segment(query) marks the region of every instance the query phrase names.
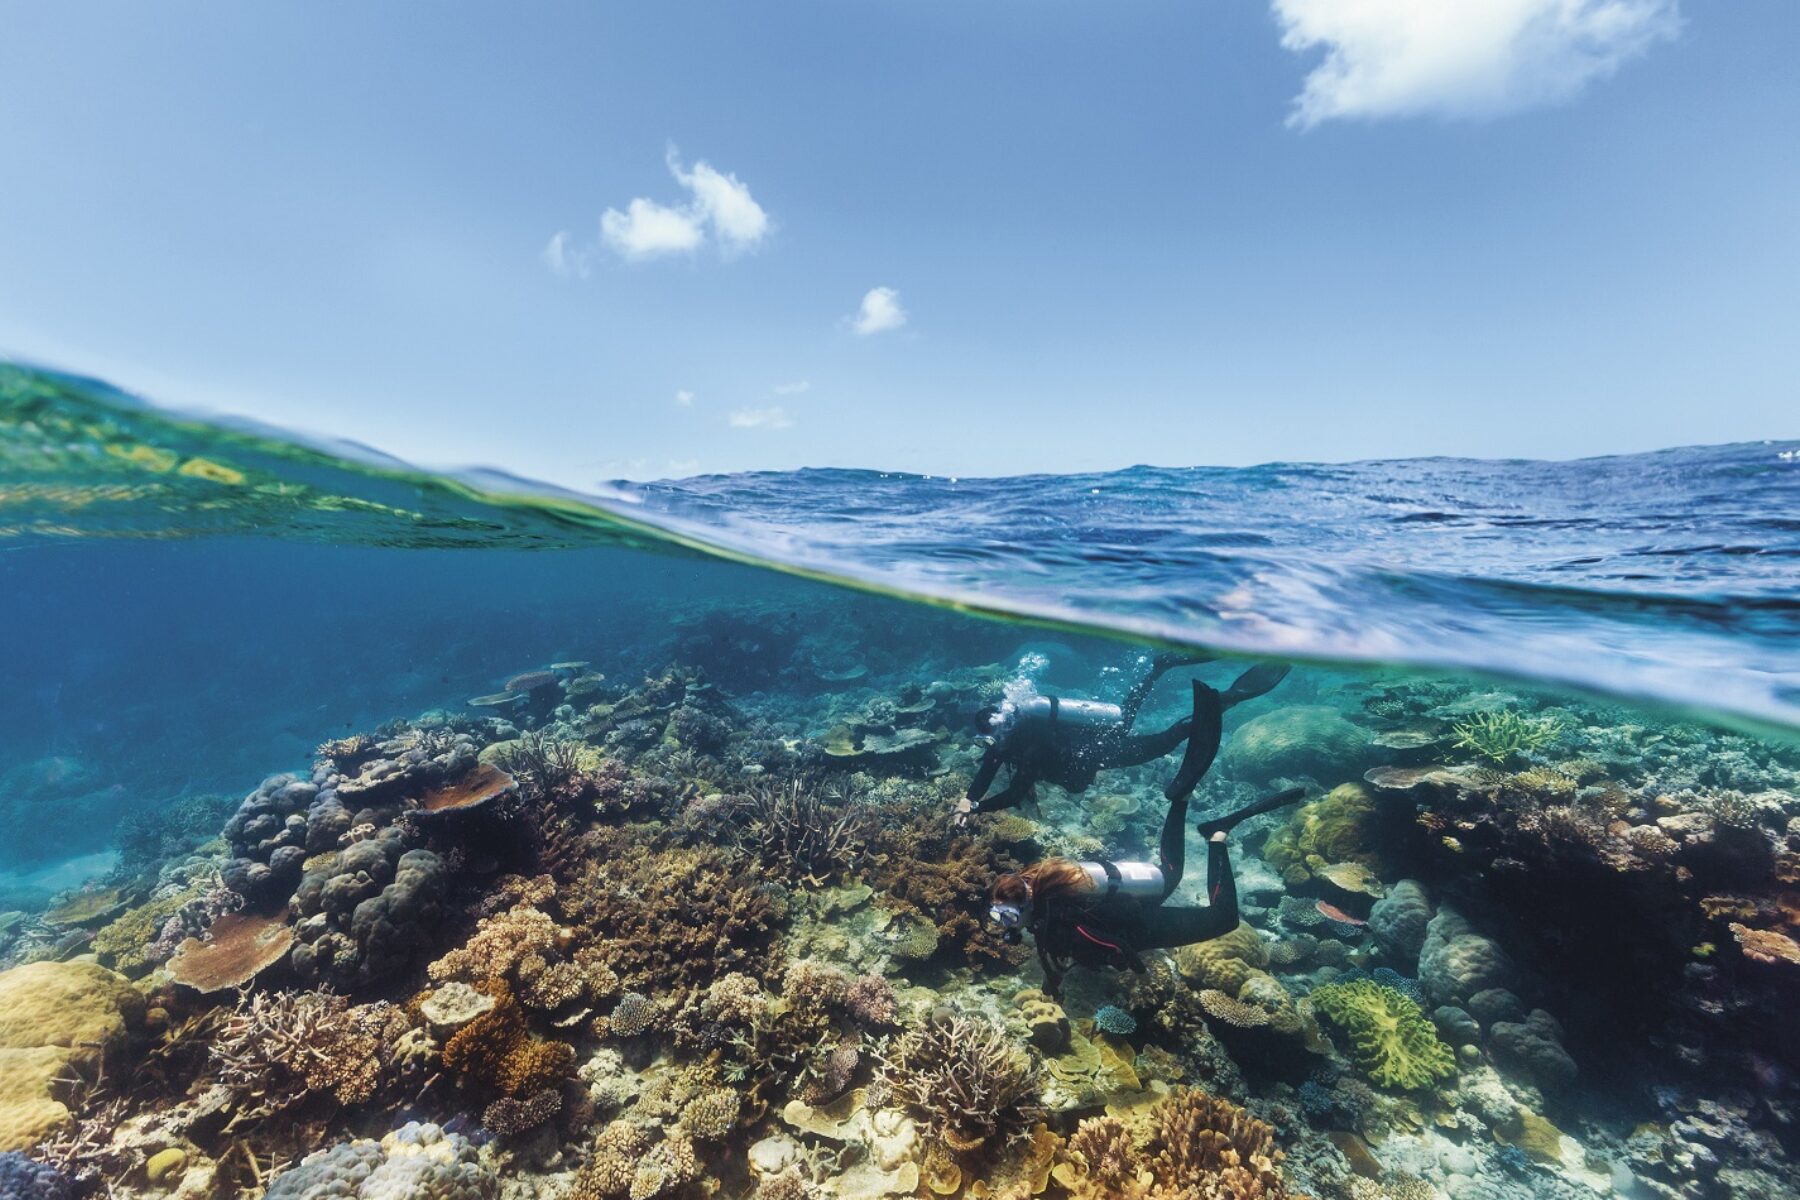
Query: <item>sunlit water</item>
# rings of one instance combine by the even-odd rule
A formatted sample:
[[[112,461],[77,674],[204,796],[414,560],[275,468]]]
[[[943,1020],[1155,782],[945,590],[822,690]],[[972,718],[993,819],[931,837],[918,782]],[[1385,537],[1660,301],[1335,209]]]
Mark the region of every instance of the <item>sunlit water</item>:
[[[16,1113],[0,1098],[0,1145],[114,1194],[233,1195],[309,1195],[335,1177],[382,1196],[403,1175],[432,1195],[1223,1195],[1220,1170],[1171,1167],[1157,1124],[1213,1095],[1246,1107],[1287,1157],[1243,1196],[1792,1195],[1800,902],[1800,444],[1755,444],[1560,464],[1435,460],[962,481],[843,471],[715,477],[573,495],[494,473],[432,475],[368,452],[176,417],[87,381],[0,367],[0,965],[98,960],[149,997],[147,1016],[124,1001],[104,1054],[65,1054]],[[1233,838],[1246,930],[1134,972],[1074,970],[1053,1010],[1029,945],[1009,950],[984,923],[993,875],[1048,855],[1148,859],[1176,758],[1106,773],[1082,796],[1042,784],[1035,805],[954,827],[950,816],[981,756],[979,715],[1011,690],[1116,700],[1147,662],[1145,643],[1305,663],[1273,691],[1227,713],[1224,751],[1194,799],[1195,816],[1292,784],[1308,788],[1308,807],[1258,819]],[[1025,1093],[974,1092],[1004,1122],[980,1136],[944,1113],[929,1068],[980,1075],[976,1056],[930,1065],[935,1023],[954,1017],[961,1046],[986,1029]],[[176,947],[240,904],[285,940],[237,989],[195,987]],[[537,1067],[471,1059],[441,1010],[452,984],[499,1001]],[[514,790],[469,818],[417,816],[440,788],[469,782],[476,754],[510,774]],[[1245,662],[1179,668],[1151,695],[1138,728],[1161,728],[1187,712],[1187,677],[1226,687]],[[1384,1056],[1335,1009],[1346,986],[1411,1032]],[[774,833],[791,787],[821,800],[799,823],[850,831],[798,852]],[[716,895],[767,913],[725,937],[696,933]],[[303,1069],[277,1027],[300,1030],[359,1080]],[[850,1006],[836,972],[891,991],[891,1019]],[[0,1196],[63,1186],[0,1155]],[[1132,1169],[1109,1176],[1092,1150],[1101,1133],[1124,1136]],[[416,901],[395,868],[403,851],[434,858]],[[428,1125],[303,1166],[306,1152],[407,1126]],[[1175,903],[1204,904],[1199,843]],[[284,822],[293,827],[289,881],[267,871]],[[312,790],[290,805],[260,781],[284,771]],[[32,1051],[31,1035],[0,1022],[0,1054]],[[410,753],[421,763],[376,786],[369,773]],[[54,994],[38,967],[11,985],[25,996]],[[567,755],[561,775],[519,748]]]

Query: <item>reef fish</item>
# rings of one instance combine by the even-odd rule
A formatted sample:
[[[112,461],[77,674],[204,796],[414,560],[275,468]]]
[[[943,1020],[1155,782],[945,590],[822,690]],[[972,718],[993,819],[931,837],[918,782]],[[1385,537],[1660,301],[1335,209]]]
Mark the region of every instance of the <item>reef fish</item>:
[[[1356,926],[1363,926],[1367,924],[1366,920],[1352,916],[1336,906],[1320,899],[1315,905],[1318,912],[1328,919],[1333,921]]]

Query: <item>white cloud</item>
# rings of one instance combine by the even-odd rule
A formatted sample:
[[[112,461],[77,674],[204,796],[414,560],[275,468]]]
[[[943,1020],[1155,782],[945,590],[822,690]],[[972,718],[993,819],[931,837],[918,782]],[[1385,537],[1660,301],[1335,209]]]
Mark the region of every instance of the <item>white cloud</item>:
[[[644,198],[637,198],[630,202],[625,213],[609,208],[601,218],[602,237],[605,243],[624,258],[637,260],[694,250],[704,241],[705,233],[700,221],[689,211],[666,207]]]
[[[1307,77],[1287,123],[1306,129],[1330,119],[1426,115],[1479,118],[1567,100],[1592,81],[1608,77],[1623,63],[1680,31],[1679,0],[1271,0],[1285,48],[1299,53],[1323,48],[1326,56]]]
[[[689,210],[696,218],[709,224],[724,250],[735,252],[752,248],[767,235],[771,224],[767,214],[752,197],[749,189],[732,174],[719,172],[704,161],[697,161],[691,171],[684,171],[674,147],[670,146],[667,152],[667,163],[674,178],[690,191],[694,198]]]
[[[866,336],[901,328],[907,323],[908,315],[901,305],[898,290],[884,286],[870,289],[862,299],[859,311],[851,320],[851,327],[857,335]]]
[[[744,183],[731,173],[719,171],[703,160],[686,169],[671,144],[665,159],[672,177],[689,193],[687,201],[671,206],[646,197],[633,198],[623,211],[609,207],[601,217],[601,242],[625,260],[635,261],[695,252],[710,242],[727,258],[756,248],[772,231],[772,221]],[[544,253],[545,262],[558,274],[588,274],[586,256],[572,248],[567,235],[558,233]]]
[[[565,231],[560,231],[550,239],[541,253],[540,258],[552,272],[563,277],[585,278],[589,275],[590,265],[588,255],[570,244],[570,235]]]
[[[732,427],[748,429],[754,428],[783,429],[792,426],[794,422],[792,416],[781,405],[767,408],[749,408],[736,410],[729,415],[729,423]]]
[[[674,403],[680,407],[692,407],[695,400],[695,393],[689,390],[683,389],[676,391],[674,395]]]
[[[780,396],[785,396],[803,394],[809,391],[812,386],[809,380],[799,380],[776,385],[771,389],[773,395]]]

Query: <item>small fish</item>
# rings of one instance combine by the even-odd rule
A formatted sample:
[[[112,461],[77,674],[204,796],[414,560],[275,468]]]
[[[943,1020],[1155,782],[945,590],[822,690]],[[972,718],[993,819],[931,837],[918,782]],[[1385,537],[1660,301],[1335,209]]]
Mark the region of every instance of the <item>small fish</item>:
[[[1366,920],[1352,916],[1336,906],[1321,900],[1316,902],[1315,906],[1318,912],[1330,920],[1355,926],[1363,926],[1367,924]]]

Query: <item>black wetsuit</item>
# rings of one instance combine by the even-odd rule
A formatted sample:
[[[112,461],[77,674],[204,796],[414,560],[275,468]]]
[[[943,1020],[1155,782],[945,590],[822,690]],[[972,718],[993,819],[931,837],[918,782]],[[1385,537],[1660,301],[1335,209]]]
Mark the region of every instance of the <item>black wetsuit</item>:
[[[1175,891],[1184,874],[1188,798],[1215,758],[1220,743],[1223,707],[1219,692],[1195,681],[1191,739],[1179,773],[1166,790],[1170,806],[1161,831],[1157,864],[1163,875],[1163,894],[1155,900],[1101,890],[1053,897],[1034,905],[1029,925],[1045,975],[1045,993],[1054,996],[1067,969],[1073,965],[1144,971],[1141,951],[1199,943],[1232,931],[1240,922],[1234,876],[1225,841],[1208,840],[1207,887],[1209,904],[1205,907],[1166,906],[1163,902]],[[1292,789],[1256,802],[1221,819],[1200,824],[1202,834],[1226,830],[1246,818],[1295,802],[1304,790]]]
[[[1172,666],[1199,663],[1207,659],[1157,655],[1147,672],[1133,684],[1121,702],[1118,722],[1101,726],[1074,725],[1055,720],[1056,699],[1051,697],[1051,719],[1020,720],[986,751],[966,796],[974,811],[986,812],[1011,808],[1032,797],[1035,784],[1044,780],[1079,794],[1093,784],[1099,770],[1140,765],[1162,758],[1191,737],[1194,716],[1184,716],[1163,730],[1142,735],[1131,732],[1138,712],[1163,672]],[[1220,699],[1224,708],[1268,692],[1287,674],[1287,668],[1265,663],[1247,670]],[[1005,787],[991,796],[985,796],[1003,765],[1011,765],[1012,773]]]

